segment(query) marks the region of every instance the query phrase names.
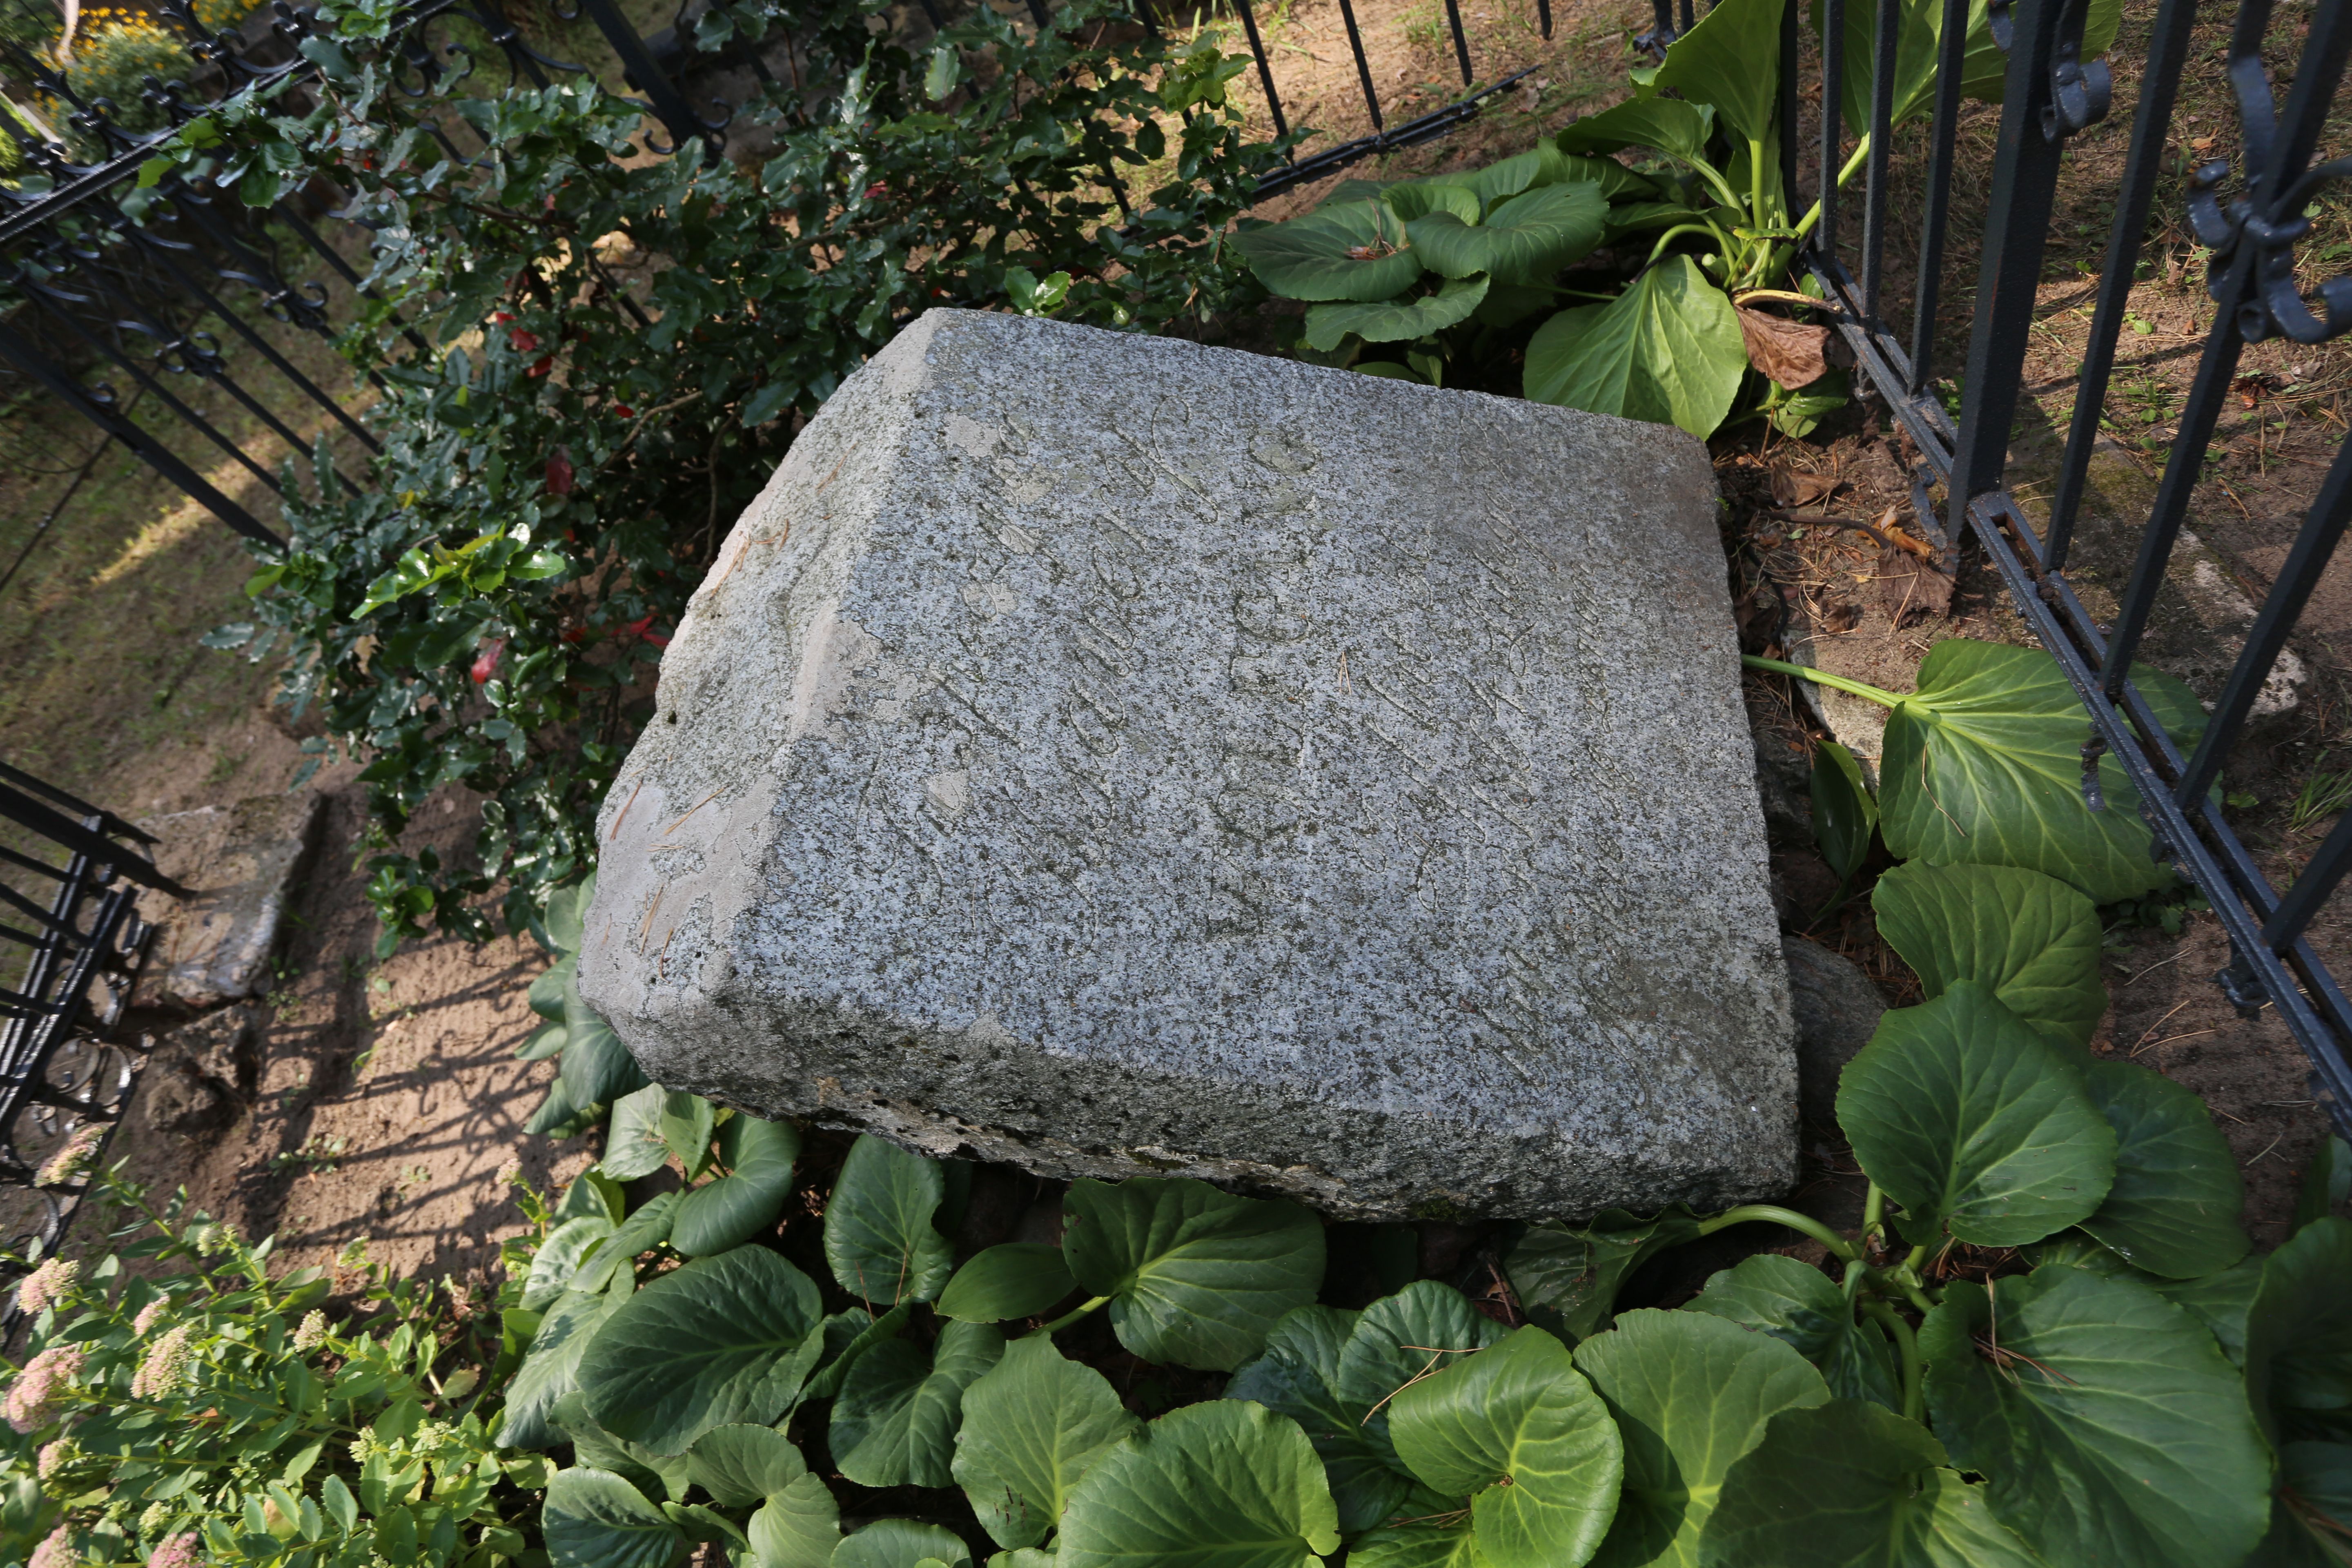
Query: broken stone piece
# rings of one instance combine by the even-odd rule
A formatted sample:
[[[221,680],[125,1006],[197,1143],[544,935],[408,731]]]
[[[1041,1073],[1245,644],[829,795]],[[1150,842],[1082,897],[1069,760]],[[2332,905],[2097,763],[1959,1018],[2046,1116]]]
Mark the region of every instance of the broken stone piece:
[[[196,1019],[163,1036],[152,1048],[142,1077],[142,1103],[150,1126],[181,1137],[219,1131],[234,1120],[253,1090],[257,1069],[252,1018],[244,1008],[226,1008]]]
[[[163,928],[150,971],[165,999],[181,1006],[199,1010],[260,995],[268,989],[268,962],[278,943],[292,883],[319,836],[324,796],[307,793],[247,798],[229,807],[209,807],[162,816],[142,825],[162,840],[155,849],[158,868],[193,891],[194,897],[177,900],[154,891],[142,895],[141,913]]]
[[[1013,316],[940,310],[925,315],[835,395],[734,529],[665,657],[656,712],[604,803],[579,983],[656,1079],[769,1116],[793,1115],[1059,1175],[1178,1173],[1299,1196],[1350,1217],[1569,1215],[1776,1194],[1793,1178],[1797,1094],[1786,972],[1775,926],[1710,466],[1700,444],[1669,427]]]

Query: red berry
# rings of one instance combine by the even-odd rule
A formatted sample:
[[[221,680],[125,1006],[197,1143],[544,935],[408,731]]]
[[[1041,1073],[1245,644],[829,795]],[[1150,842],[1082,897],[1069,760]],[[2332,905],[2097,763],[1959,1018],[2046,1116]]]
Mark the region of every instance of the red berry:
[[[561,497],[572,494],[574,487],[575,470],[565,448],[558,447],[546,463],[546,487],[551,494]]]
[[[495,675],[506,645],[506,638],[487,638],[479,646],[478,656],[471,667],[470,673],[473,682],[478,685],[487,684]]]

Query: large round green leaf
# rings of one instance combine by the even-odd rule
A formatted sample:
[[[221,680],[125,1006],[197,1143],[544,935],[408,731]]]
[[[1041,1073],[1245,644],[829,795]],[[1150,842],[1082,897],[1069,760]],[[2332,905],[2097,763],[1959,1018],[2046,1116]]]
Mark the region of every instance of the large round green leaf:
[[[1135,1431],[1139,1425],[1103,1374],[1064,1357],[1042,1332],[1011,1342],[995,1366],[963,1392],[961,1427],[956,1436],[951,1478],[964,1489],[980,1521],[998,1544],[1009,1548],[1034,1546],[1055,1527],[1080,1479],[1105,1452]]]
[[[640,1179],[663,1167],[669,1156],[669,1149],[662,1135],[662,1110],[668,1092],[656,1084],[648,1084],[614,1102],[607,1131],[605,1152],[598,1168],[614,1180],[625,1183]]]
[[[1335,1510],[1315,1450],[1296,1424],[1250,1402],[1220,1399],[1177,1409],[1104,1453],[1078,1481],[1063,1516],[1055,1555],[1058,1568],[1320,1568],[1318,1558],[1339,1548]]]
[[[826,1258],[841,1288],[860,1300],[886,1305],[935,1299],[952,1269],[952,1247],[931,1224],[946,1191],[940,1163],[869,1134],[859,1136],[845,1163],[824,1213],[824,1241]]]
[[[713,1428],[698,1437],[688,1454],[688,1481],[704,1489],[720,1507],[730,1508],[750,1507],[782,1490],[808,1471],[799,1449],[782,1433],[765,1426],[736,1424]]]
[[[1008,1242],[982,1250],[958,1269],[940,1296],[936,1310],[943,1316],[983,1322],[999,1322],[1040,1315],[1073,1292],[1076,1285],[1057,1246]]]
[[[2116,774],[2103,811],[2091,812],[2083,795],[2081,748],[2091,729],[2079,698],[2053,657],[2042,650],[1953,637],[1935,645],[1919,666],[1916,690],[1894,710],[1886,728],[1881,768],[1882,834],[1896,858],[1933,862],[2010,865],[2037,870],[2077,889],[2097,905],[2135,898],[2173,884],[2175,873],[2148,854],[2149,832]]]
[[[1531,1320],[1574,1342],[1608,1327],[1618,1289],[1640,1265],[1660,1251],[1698,1237],[1698,1222],[1685,1205],[1674,1205],[1645,1219],[1617,1209],[1602,1210],[1587,1227],[1572,1227],[1555,1222],[1540,1222],[1529,1227],[1505,1260],[1505,1270]]]
[[[2137,1568],[2206,1568],[2236,1562],[2252,1547],[2267,1525],[2270,1462],[2238,1376],[2206,1331],[2186,1312],[2142,1286],[2070,1267],[2046,1266],[2027,1276],[2000,1278],[1990,1294],[1973,1281],[1955,1281],[1918,1333],[1934,1425],[1961,1468],[1986,1476],[1993,1513],[2053,1563],[2131,1563]]]
[[[2115,1181],[2104,1202],[2082,1227],[2126,1260],[2148,1272],[2180,1280],[2205,1277],[2227,1268],[2245,1255],[2251,1242],[2236,1222],[2244,1202],[2243,1184],[2233,1153],[2197,1093],[2148,1069],[2126,1061],[2095,1061],[2085,1065],[2085,1086],[2117,1136]]]
[[[564,991],[565,1045],[560,1058],[561,1081],[572,1106],[613,1103],[646,1085],[648,1081],[625,1045],[579,993],[576,972],[566,980]]]
[[[1831,1396],[1820,1374],[1793,1348],[1767,1334],[1752,1333],[1720,1318],[1697,1313],[1638,1310],[1622,1315],[1612,1331],[1591,1338],[1575,1349],[1574,1362],[1601,1394],[1624,1441],[1624,1482],[1616,1517],[1593,1562],[1610,1568],[1697,1568],[1699,1538],[1728,1469],[1762,1439],[1768,1422],[1782,1410],[1822,1405]]]
[[[2234,1365],[2243,1365],[2247,1319],[2262,1278],[2264,1260],[2250,1258],[2215,1274],[2187,1279],[2169,1279],[2134,1268],[2113,1252],[2084,1236],[2059,1237],[2037,1251],[2037,1263],[2059,1263],[2139,1283],[2185,1309],[2212,1334],[2223,1353]]]
[[[579,1368],[579,1382],[591,1413],[607,1430],[665,1454],[683,1453],[702,1433],[729,1423],[772,1423],[791,1401],[822,1347],[820,1299],[813,1280],[781,1257],[762,1247],[742,1247],[719,1257],[694,1260],[650,1283],[626,1301],[595,1333]]]
[[[1539,284],[1600,245],[1609,206],[1597,184],[1574,183],[1544,185],[1501,202],[1482,223],[1467,223],[1453,210],[1436,210],[1411,221],[1407,231],[1425,267],[1449,279],[1465,279],[1485,273],[1504,283]]]
[[[1391,1445],[1391,1401],[1402,1389],[1501,1341],[1505,1329],[1478,1311],[1460,1291],[1437,1280],[1419,1280],[1362,1310],[1339,1357],[1337,1390],[1360,1431],[1383,1451]]]
[[[542,1513],[542,1529],[548,1552],[558,1568],[667,1568],[683,1555],[688,1545],[684,1533],[627,1481],[605,1470],[582,1467],[559,1471],[549,1484]]]
[[[1338,349],[1350,332],[1371,343],[1415,340],[1460,323],[1473,315],[1488,292],[1488,280],[1483,277],[1446,280],[1435,293],[1374,302],[1317,303],[1307,313],[1303,333],[1309,346],[1327,353]]]
[[[672,1191],[658,1194],[634,1211],[587,1256],[569,1288],[577,1290],[602,1291],[625,1272],[634,1283],[634,1259],[667,1240],[683,1194]]]
[[[1531,400],[1680,426],[1701,438],[1712,434],[1727,413],[1748,370],[1745,343],[1731,300],[1685,256],[1676,254],[1648,268],[1613,302],[1563,310],[1539,327],[1527,348],[1523,390]]]
[[[617,1291],[563,1291],[544,1314],[526,1356],[507,1387],[497,1440],[500,1446],[524,1449],[548,1448],[564,1440],[562,1429],[553,1423],[556,1403],[576,1390],[578,1365],[596,1328],[620,1306],[634,1287],[633,1280]]]
[[[771,1227],[781,1214],[793,1188],[793,1166],[801,1148],[801,1131],[793,1122],[766,1121],[738,1112],[718,1132],[719,1158],[728,1173],[688,1192],[682,1199],[668,1238],[674,1248],[690,1257],[706,1257],[723,1252]]]
[[[1479,1560],[1467,1510],[1455,1510],[1444,1517],[1398,1523],[1371,1531],[1353,1542],[1347,1562],[1349,1568],[1477,1568]]]
[[[829,1446],[840,1473],[857,1484],[879,1488],[907,1485],[946,1487],[953,1482],[950,1468],[965,1389],[995,1364],[1003,1349],[1003,1337],[994,1326],[950,1320],[929,1351],[898,1339],[876,1346],[850,1367],[832,1412]]]
[[[1965,978],[1985,985],[2027,1025],[2076,1045],[2087,1044],[2105,1010],[2108,998],[2098,971],[2104,931],[2094,904],[2074,888],[2035,871],[2008,866],[1931,865],[1916,861],[1892,868],[1880,879],[1871,897],[1877,931],[1919,975],[1927,997],[1937,996],[1954,981]]]
[[[1308,1211],[1285,1201],[1240,1198],[1190,1179],[1138,1178],[1114,1185],[1084,1178],[1073,1184],[1065,1199],[1065,1258],[1081,1286],[1092,1296],[1110,1298],[1110,1318],[1121,1343],[1146,1360],[1228,1372],[1260,1350],[1270,1329],[1288,1310],[1313,1301],[1322,1279],[1326,1251],[1321,1226]]]
[[[1476,224],[1485,208],[1480,196],[1465,184],[1444,178],[1400,183],[1384,188],[1379,198],[1395,216],[1406,221],[1408,236],[1412,222],[1435,211],[1448,211],[1465,224]]]
[[[555,964],[534,978],[527,993],[527,1002],[533,1011],[560,1026],[565,1014],[564,996],[576,965],[576,954],[567,954]]]
[[[1723,1319],[1784,1342],[1819,1370],[1832,1397],[1872,1401],[1892,1410],[1900,1409],[1900,1393],[1894,1350],[1877,1324],[1860,1319],[1837,1286],[1818,1269],[1780,1254],[1759,1254],[1713,1276],[1686,1309]]]
[[[1837,1118],[1870,1178],[1906,1208],[1906,1232],[1917,1241],[1942,1231],[1980,1247],[2028,1245],[2087,1217],[2097,1209],[2114,1179],[2116,1136],[2086,1091],[2077,1054],[2029,1028],[1977,982],[1960,979],[1931,1003],[1885,1013],[1871,1040],[1843,1069],[1837,1101]]]
[[[759,1568],[827,1568],[841,1541],[837,1502],[821,1479],[813,1473],[804,1473],[786,1484],[781,1490],[770,1494],[748,1521],[746,1531]]]
[[[583,921],[596,886],[596,874],[592,872],[579,882],[554,891],[547,900],[542,925],[551,946],[565,955],[576,953],[583,939]]]
[[[667,1090],[657,1122],[658,1132],[670,1154],[677,1160],[682,1173],[689,1182],[698,1175],[710,1154],[710,1144],[716,1123],[718,1107],[697,1094]]]
[[[1254,1401],[1298,1423],[1324,1461],[1342,1531],[1352,1534],[1386,1520],[1412,1486],[1386,1437],[1385,1425],[1376,1440],[1367,1425],[1367,1409],[1344,1400],[1339,1391],[1341,1354],[1359,1321],[1360,1313],[1318,1304],[1295,1309],[1276,1323],[1260,1355],[1237,1370],[1226,1385],[1224,1397]]]
[[[1470,1497],[1476,1552],[1492,1568],[1573,1568],[1591,1558],[1611,1525],[1624,1472],[1623,1449],[1616,1426],[1559,1340],[1530,1325],[1496,1344],[1404,1389],[1392,1399],[1391,1436],[1400,1457],[1421,1480],[1440,1494]]]
[[[1568,154],[1605,154],[1628,147],[1647,147],[1671,155],[1688,164],[1705,161],[1714,125],[1714,111],[1710,103],[1654,97],[1630,100],[1601,112],[1580,118],[1557,134],[1555,145]]]
[[[664,1455],[607,1431],[589,1414],[583,1393],[575,1389],[556,1402],[550,1419],[572,1441],[574,1465],[605,1470],[621,1477],[649,1498],[663,1497],[672,1501],[683,1501],[689,1489],[688,1466],[684,1455]]]
[[[947,1564],[949,1568],[969,1568],[971,1552],[959,1536],[940,1526],[901,1519],[877,1520],[842,1540],[833,1552],[832,1568],[913,1568],[926,1561]]]
[[[565,1220],[550,1232],[533,1256],[520,1302],[526,1310],[540,1310],[550,1307],[571,1284],[589,1258],[615,1230],[614,1223],[601,1215],[581,1215]]]
[[[1712,105],[1732,134],[1758,143],[1773,138],[1780,82],[1780,26],[1788,0],[1722,0],[1671,45],[1652,83],[1656,89],[1676,89],[1686,100]]]
[[[2352,1445],[2305,1441],[2286,1444],[2279,1452],[2280,1481],[2273,1501],[2271,1527],[2261,1547],[2249,1561],[2250,1568],[2343,1568],[2352,1539]]]
[[[821,1330],[824,1344],[817,1370],[811,1374],[801,1396],[802,1400],[831,1398],[839,1393],[843,1381],[857,1361],[875,1347],[898,1336],[912,1314],[912,1304],[902,1304],[877,1317],[862,1308],[852,1308],[826,1317]]]
[[[1981,1491],[1946,1468],[1943,1447],[1919,1425],[1874,1405],[1840,1400],[1783,1412],[1769,1422],[1763,1439],[1728,1472],[1700,1541],[1699,1562],[1706,1568],[2048,1568],[1992,1517]]]
[[[1405,223],[1377,200],[1328,205],[1301,217],[1263,228],[1236,232],[1233,240],[1251,268],[1272,292],[1286,298],[1312,301],[1386,300],[1402,291],[1422,274],[1422,262],[1411,248]]]
[[[2245,1382],[2256,1413],[2272,1440],[2342,1438],[2338,1426],[2352,1405],[2352,1223],[2332,1216],[2309,1222],[2263,1262],[2260,1283],[2246,1317]]]

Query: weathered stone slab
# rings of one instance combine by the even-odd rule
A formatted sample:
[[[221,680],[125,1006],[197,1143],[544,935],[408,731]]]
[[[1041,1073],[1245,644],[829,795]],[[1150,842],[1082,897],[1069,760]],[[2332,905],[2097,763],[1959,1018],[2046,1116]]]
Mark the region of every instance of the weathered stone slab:
[[[1177,1172],[1301,1195],[1344,1215],[1571,1214],[1612,1204],[1722,1203],[1780,1189],[1793,1175],[1796,1086],[1787,978],[1773,915],[1707,458],[1673,429],[1150,339],[988,314],[932,311],[841,388],[736,527],[666,656],[656,716],[606,801],[580,984],[658,1080],[767,1114],[795,1114],[1065,1174]]]
[[[268,989],[268,963],[281,931],[291,885],[318,837],[325,799],[314,792],[251,797],[228,807],[209,807],[165,816],[142,825],[161,839],[154,853],[158,868],[193,891],[185,901],[155,892],[142,895],[141,914],[163,928],[150,974],[166,999],[184,1007],[203,1009],[261,995]]]

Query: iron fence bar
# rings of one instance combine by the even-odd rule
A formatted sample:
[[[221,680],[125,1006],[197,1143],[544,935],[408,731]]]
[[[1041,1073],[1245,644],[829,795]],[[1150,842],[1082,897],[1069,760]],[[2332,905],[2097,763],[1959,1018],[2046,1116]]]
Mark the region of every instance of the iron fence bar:
[[[176,897],[188,897],[187,889],[161,872],[151,860],[111,842],[106,835],[105,819],[94,814],[79,823],[7,784],[0,784],[0,815],[61,846],[89,858],[94,864],[110,867],[114,872],[140,884]],[[94,819],[100,826],[88,826]]]
[[[719,134],[728,121],[710,121],[696,110],[653,58],[644,39],[610,0],[579,0],[580,5],[622,62],[625,82],[645,96],[678,149],[698,139],[703,143],[707,160],[717,160],[724,147]],[[1041,9],[1036,0],[1030,0],[1033,15]]]
[[[1865,132],[1869,141],[1864,203],[1862,283],[1864,317],[1874,325],[1881,321],[1881,284],[1889,192],[1895,78],[1902,15],[1901,0],[1875,0],[1873,41],[1873,76],[1868,123]]]
[[[1968,531],[1968,510],[1977,496],[2000,488],[2021,384],[2022,364],[2059,172],[2061,143],[2043,133],[2040,111],[2049,101],[2049,77],[2063,0],[2019,0],[2005,81],[2005,102],[1990,185],[2002,195],[1988,210],[1974,319],[1964,375],[1963,405],[1948,493],[1948,533],[1957,541]]]
[[[1797,65],[1800,48],[1799,0],[1784,0],[1779,21],[1780,88],[1776,106],[1776,125],[1780,142],[1778,169],[1787,222],[1793,226],[1798,197],[1800,101]]]
[[[1473,68],[1459,8],[1459,0],[1445,0],[1445,8],[1463,83],[1465,88],[1474,84]]]
[[[2132,135],[2063,452],[2044,538],[2044,567],[2063,571],[2068,559],[2093,448],[2105,412],[2105,400],[2164,152],[2165,131],[2172,115],[2196,18],[2196,0],[2162,0],[2154,26],[2149,55],[2142,76]]]
[[[1384,120],[1380,108],[1368,58],[1364,50],[1351,0],[1338,0],[1362,93],[1377,140],[1384,126]]]
[[[1550,0],[1537,0],[1539,24],[1539,37],[1548,42],[1552,36],[1553,21],[1550,6]]]
[[[1479,104],[1530,76],[1537,68],[1529,67],[1502,79],[1457,101],[1421,116],[1391,131],[1351,140],[1268,175],[1255,188],[1255,199],[1262,200],[1347,166],[1371,153],[1394,152],[1438,138],[1477,114]]]
[[[286,542],[138,426],[54,367],[5,321],[0,321],[0,355],[91,423],[113,436],[241,535],[282,552]]]
[[[1929,127],[1929,155],[1919,266],[1915,286],[1913,333],[1906,390],[1915,396],[1923,393],[1930,380],[1937,315],[1941,298],[1942,271],[1966,55],[1969,0],[1944,0],[1939,36],[1937,89]]]
[[[1272,74],[1269,58],[1250,0],[1234,0],[1235,7],[1243,21],[1246,36],[1278,139],[1286,138],[1290,133]]]

